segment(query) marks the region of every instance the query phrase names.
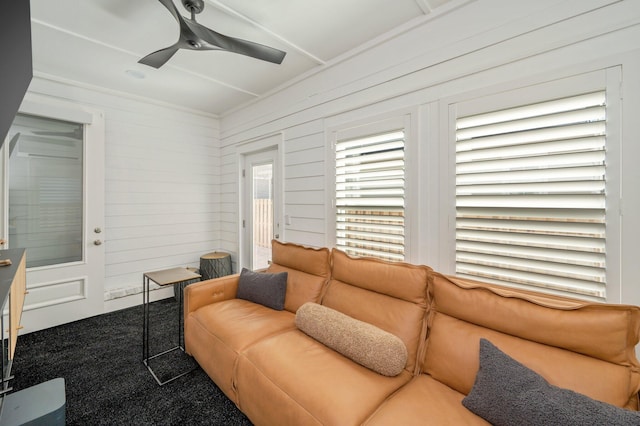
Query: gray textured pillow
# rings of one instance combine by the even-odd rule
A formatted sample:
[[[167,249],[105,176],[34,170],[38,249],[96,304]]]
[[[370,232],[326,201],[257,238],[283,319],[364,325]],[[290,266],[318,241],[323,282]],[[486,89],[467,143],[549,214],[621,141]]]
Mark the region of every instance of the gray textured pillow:
[[[549,384],[544,378],[505,354],[486,339],[480,339],[480,367],[471,392],[462,400],[462,404],[468,409],[496,426],[509,425],[523,426],[528,425],[597,426],[632,425],[640,425],[640,413],[624,409],[593,399],[581,394]]]
[[[354,361],[380,374],[387,376],[396,376],[401,373],[406,364],[408,355],[405,344],[400,338],[373,325],[356,319],[328,307],[307,301],[296,312],[295,324],[301,331],[320,342]]]
[[[283,310],[286,292],[288,273],[282,272],[273,274],[256,272],[243,268],[240,274],[237,293],[237,298],[246,300],[266,306],[276,310]]]

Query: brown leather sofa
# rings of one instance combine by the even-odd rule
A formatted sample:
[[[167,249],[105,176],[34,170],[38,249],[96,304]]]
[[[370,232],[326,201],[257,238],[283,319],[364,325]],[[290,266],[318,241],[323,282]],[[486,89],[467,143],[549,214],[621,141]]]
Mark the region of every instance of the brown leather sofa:
[[[223,392],[257,425],[453,425],[490,424],[464,406],[461,401],[470,393],[479,374],[481,338],[490,341],[503,352],[543,377],[552,385],[572,390],[615,406],[637,411],[640,385],[640,366],[634,352],[640,333],[640,308],[633,306],[596,304],[508,288],[442,275],[425,266],[350,257],[339,250],[315,249],[274,241],[270,273],[288,272],[284,310],[278,311],[237,297],[239,275],[205,281],[185,287],[185,347]],[[307,302],[317,303],[332,313],[336,311],[401,339],[406,349],[406,364],[396,376],[383,375],[352,360],[305,333],[297,326],[296,313]],[[331,323],[320,327],[330,333]]]

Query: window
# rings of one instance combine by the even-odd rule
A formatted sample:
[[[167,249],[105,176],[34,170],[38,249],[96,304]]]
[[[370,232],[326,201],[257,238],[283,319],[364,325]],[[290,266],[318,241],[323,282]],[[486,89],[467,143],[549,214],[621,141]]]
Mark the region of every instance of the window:
[[[9,247],[14,248],[24,248],[28,249],[27,268],[82,261],[83,256],[83,148],[84,128],[83,124],[27,115],[17,114],[9,133],[10,138],[8,160],[8,225]]]
[[[558,99],[456,118],[456,214],[455,219],[456,237],[455,264],[456,274],[485,280],[605,299],[606,282],[607,194],[607,97],[604,89]]]
[[[346,132],[338,132],[335,145],[335,217],[336,247],[352,255],[359,256],[371,256],[387,260],[401,261],[405,258],[405,128],[396,128],[383,131],[353,136]]]

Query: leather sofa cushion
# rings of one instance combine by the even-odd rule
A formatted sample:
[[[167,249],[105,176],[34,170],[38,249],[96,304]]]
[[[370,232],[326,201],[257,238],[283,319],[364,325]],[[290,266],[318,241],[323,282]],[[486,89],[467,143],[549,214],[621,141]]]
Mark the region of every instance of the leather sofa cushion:
[[[295,329],[295,316],[287,311],[276,311],[255,303],[239,299],[232,299],[203,307],[190,315],[190,321],[198,323],[210,333],[220,339],[224,344],[238,352],[255,342],[271,335],[284,331]]]
[[[635,356],[635,345],[638,341],[640,330],[640,307],[634,306],[590,303],[589,302],[492,285],[481,282],[445,276],[434,272],[433,288],[435,310],[475,324],[544,344],[563,348],[614,363],[640,366]]]
[[[573,352],[531,341],[474,325],[442,313],[436,313],[433,317],[425,359],[424,371],[443,383],[461,393],[468,394],[473,386],[479,366],[479,340],[484,338],[499,346],[505,352],[542,376],[554,385],[585,394],[592,398],[623,407],[630,402],[631,395],[630,368],[603,361]]]
[[[401,339],[370,324],[355,319],[327,307],[313,303],[307,303],[298,309],[295,322],[297,327],[308,335],[345,356],[364,366],[385,376],[396,376],[404,369],[407,359],[407,350]]]
[[[260,341],[246,349],[239,358],[236,367],[236,386],[239,397],[239,406],[255,424],[268,425],[359,425],[390,395],[411,379],[410,374],[405,371],[394,377],[383,376],[354,362],[296,329]]]
[[[277,240],[272,240],[272,264],[276,264],[285,267],[321,277],[327,278],[331,275],[330,256],[330,250],[327,248],[313,248],[297,244],[281,242]]]
[[[260,340],[285,331],[295,329],[295,315],[285,310],[277,311],[255,303],[239,299],[232,299],[206,305],[188,315],[185,319],[185,337],[186,349],[232,401],[237,402],[237,396],[233,387],[233,369],[240,352],[252,344]]]
[[[415,265],[399,262],[389,262],[372,258],[360,258],[352,257],[337,249],[332,249],[333,270],[332,279],[352,285],[356,287],[393,297],[397,299],[421,305],[426,303],[427,296],[426,287],[432,269],[423,265]]]
[[[368,258],[354,258],[339,250],[333,249],[332,253],[333,267],[333,274],[322,299],[321,304],[364,322],[371,324],[400,338],[404,343],[408,352],[406,370],[417,375],[424,348],[427,326],[428,295],[427,286],[431,269],[425,266],[419,266],[396,262],[389,262]]]
[[[454,425],[477,426],[490,426],[490,424],[464,407],[461,402],[465,395],[454,390],[422,373],[392,395],[363,423],[367,426],[386,426],[391,425],[414,426],[449,426]]]
[[[273,273],[287,272],[288,275],[284,309],[294,314],[300,306],[307,302],[319,302],[324,288],[329,278],[331,272],[330,263],[330,251],[326,248],[317,249],[291,243],[283,243],[273,239],[272,244],[272,262],[266,272]]]
[[[591,398],[621,407],[637,409],[637,393],[640,386],[640,369],[633,353],[637,340],[638,308],[609,305],[597,305],[570,299],[537,295],[531,301],[527,300],[528,295],[512,289],[494,289],[475,282],[460,283],[439,274],[434,274],[433,289],[434,301],[430,319],[430,331],[424,361],[423,371],[461,393],[468,394],[472,388],[479,365],[479,340],[485,337],[505,352],[542,376],[553,385],[584,394]]]

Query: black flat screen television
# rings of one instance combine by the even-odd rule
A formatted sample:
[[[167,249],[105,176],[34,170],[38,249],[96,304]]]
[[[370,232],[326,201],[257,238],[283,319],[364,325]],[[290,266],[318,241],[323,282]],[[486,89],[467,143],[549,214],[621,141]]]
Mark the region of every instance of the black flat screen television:
[[[33,76],[30,11],[30,5],[29,0],[11,0],[3,2],[0,17],[0,148],[4,141]]]

